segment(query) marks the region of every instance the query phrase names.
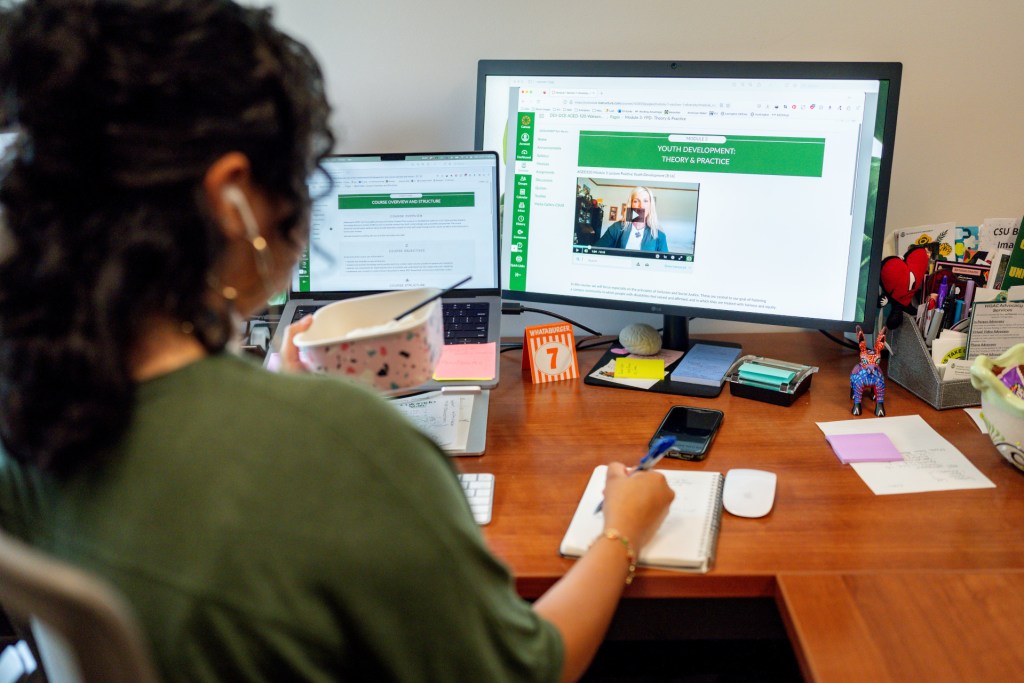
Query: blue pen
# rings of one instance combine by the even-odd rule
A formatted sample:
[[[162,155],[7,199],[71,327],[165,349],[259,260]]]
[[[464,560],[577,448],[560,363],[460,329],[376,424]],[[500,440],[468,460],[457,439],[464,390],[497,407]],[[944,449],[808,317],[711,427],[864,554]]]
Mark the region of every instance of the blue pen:
[[[665,455],[670,448],[675,444],[676,438],[672,436],[662,436],[655,440],[651,445],[647,453],[630,473],[630,476],[635,473],[652,469]],[[603,508],[603,499],[596,508],[594,514],[600,513]]]

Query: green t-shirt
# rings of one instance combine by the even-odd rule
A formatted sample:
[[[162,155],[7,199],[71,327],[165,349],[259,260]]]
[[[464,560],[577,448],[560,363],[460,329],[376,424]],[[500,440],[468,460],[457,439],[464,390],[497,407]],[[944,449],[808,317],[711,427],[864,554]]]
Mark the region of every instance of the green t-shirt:
[[[168,681],[398,680],[467,681],[557,680],[562,666],[562,643],[556,629],[516,595],[508,570],[487,551],[447,457],[378,396],[330,378],[272,375],[246,360],[223,353],[139,385],[133,423],[103,465],[61,480],[44,477],[0,453],[0,525],[41,548],[107,578],[127,596],[150,639],[158,666]]]

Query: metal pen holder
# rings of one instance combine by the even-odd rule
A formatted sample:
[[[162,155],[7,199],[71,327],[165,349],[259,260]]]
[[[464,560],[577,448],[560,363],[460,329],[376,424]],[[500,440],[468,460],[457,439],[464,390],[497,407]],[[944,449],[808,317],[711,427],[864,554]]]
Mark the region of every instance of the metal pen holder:
[[[922,337],[913,317],[904,313],[903,323],[888,333],[892,353],[888,361],[887,377],[910,391],[936,409],[945,409],[980,405],[980,392],[973,388],[969,379],[943,382],[932,360],[931,354]]]

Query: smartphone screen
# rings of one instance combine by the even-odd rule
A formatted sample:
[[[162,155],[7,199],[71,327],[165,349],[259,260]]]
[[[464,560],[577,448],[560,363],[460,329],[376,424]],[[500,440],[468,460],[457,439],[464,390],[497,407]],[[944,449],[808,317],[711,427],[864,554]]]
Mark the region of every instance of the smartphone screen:
[[[711,409],[695,408],[683,406],[674,406],[668,412],[651,441],[662,436],[673,436],[676,440],[674,446],[667,451],[667,456],[691,460],[699,460],[706,457],[708,449],[723,418],[722,411]]]

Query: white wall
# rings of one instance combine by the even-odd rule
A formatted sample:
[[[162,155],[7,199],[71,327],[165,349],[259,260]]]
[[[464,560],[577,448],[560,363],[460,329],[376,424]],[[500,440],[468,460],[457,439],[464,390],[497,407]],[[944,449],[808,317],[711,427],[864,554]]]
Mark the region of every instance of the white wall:
[[[340,152],[429,151],[473,148],[476,66],[478,59],[588,59],[901,61],[904,66],[887,229],[947,221],[973,225],[987,217],[1024,215],[1024,39],[1024,3],[1019,0],[866,0],[839,3],[826,0],[722,0],[713,3],[682,0],[591,1],[543,0],[496,2],[489,0],[279,0],[269,3],[276,8],[279,26],[310,45],[325,69]],[[568,309],[587,323],[612,333],[635,317]],[[509,319],[510,334],[541,319]]]

